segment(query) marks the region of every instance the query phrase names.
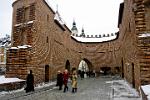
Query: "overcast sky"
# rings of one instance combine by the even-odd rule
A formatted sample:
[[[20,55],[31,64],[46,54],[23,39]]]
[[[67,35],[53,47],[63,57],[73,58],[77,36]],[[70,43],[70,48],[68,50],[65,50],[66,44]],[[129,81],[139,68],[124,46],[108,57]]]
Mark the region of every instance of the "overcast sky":
[[[79,33],[81,32],[81,28],[84,27],[85,31],[85,34],[102,34],[113,33],[117,31],[118,31],[117,25],[118,21],[119,4],[124,1],[122,0],[49,0],[49,2],[54,10],[56,10],[58,4],[58,10],[61,16],[64,20],[67,26],[71,29],[72,25],[73,19],[75,19]],[[0,28],[0,37],[4,36],[6,34],[11,34],[12,15],[12,2],[15,0],[1,0],[0,7],[0,23],[1,21]]]

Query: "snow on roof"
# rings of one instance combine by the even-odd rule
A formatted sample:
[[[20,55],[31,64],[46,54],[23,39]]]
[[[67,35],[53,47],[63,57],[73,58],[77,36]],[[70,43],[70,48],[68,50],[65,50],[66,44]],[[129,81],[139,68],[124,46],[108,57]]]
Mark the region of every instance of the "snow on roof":
[[[92,38],[78,37],[70,35],[72,36],[72,37],[78,41],[83,42],[104,42],[116,39],[117,37],[117,35],[108,37],[96,38]]]
[[[19,48],[23,48],[23,49],[28,47],[24,46],[16,46]]]
[[[137,37],[150,37],[150,33],[142,33],[144,34],[141,34]]]
[[[23,45],[27,47],[33,47],[30,45]]]
[[[28,21],[27,24],[30,24],[34,22],[33,19],[32,21]]]
[[[26,81],[18,78],[5,78],[5,76],[0,76],[0,84],[9,83],[17,82]]]
[[[31,45],[24,45],[22,46],[12,47],[9,49],[24,49],[32,47]]]
[[[19,49],[16,47],[12,47],[9,49]]]
[[[149,95],[150,97],[150,85],[145,85],[141,86],[142,89],[145,94],[145,95]]]
[[[20,26],[24,23],[21,23],[13,25],[17,27],[18,26]]]

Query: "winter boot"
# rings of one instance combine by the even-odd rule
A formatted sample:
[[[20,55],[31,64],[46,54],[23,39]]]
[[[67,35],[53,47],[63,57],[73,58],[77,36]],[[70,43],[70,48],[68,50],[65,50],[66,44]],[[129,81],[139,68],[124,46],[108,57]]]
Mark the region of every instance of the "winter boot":
[[[72,93],[76,92],[75,91],[75,88],[72,88]]]
[[[77,88],[73,88],[76,90],[73,92],[77,92]]]

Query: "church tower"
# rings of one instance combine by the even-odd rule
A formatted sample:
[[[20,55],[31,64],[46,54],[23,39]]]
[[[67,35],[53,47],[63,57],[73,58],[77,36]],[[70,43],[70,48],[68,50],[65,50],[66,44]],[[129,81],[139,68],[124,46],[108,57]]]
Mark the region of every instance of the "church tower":
[[[80,36],[81,37],[85,37],[84,28],[82,28],[82,32]]]
[[[74,36],[78,36],[78,29],[77,29],[75,21],[73,21],[73,22],[72,26],[73,25],[71,30],[72,32],[73,37]]]

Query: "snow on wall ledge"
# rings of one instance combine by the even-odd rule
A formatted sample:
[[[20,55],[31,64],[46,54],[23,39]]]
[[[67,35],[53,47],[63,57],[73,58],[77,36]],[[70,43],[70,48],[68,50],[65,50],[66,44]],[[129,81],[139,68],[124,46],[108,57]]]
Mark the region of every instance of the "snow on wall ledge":
[[[117,38],[117,35],[109,37],[97,38],[90,38],[80,37],[72,36],[71,34],[71,37],[80,42],[86,42],[90,43],[95,42],[104,42],[113,40]]]
[[[150,37],[150,33],[143,33],[138,36],[139,37]]]
[[[0,84],[10,83],[19,82],[26,81],[18,78],[5,78],[5,76],[0,76]]]
[[[9,49],[22,49],[31,48],[33,46],[28,45],[24,45],[22,46],[12,47]]]

